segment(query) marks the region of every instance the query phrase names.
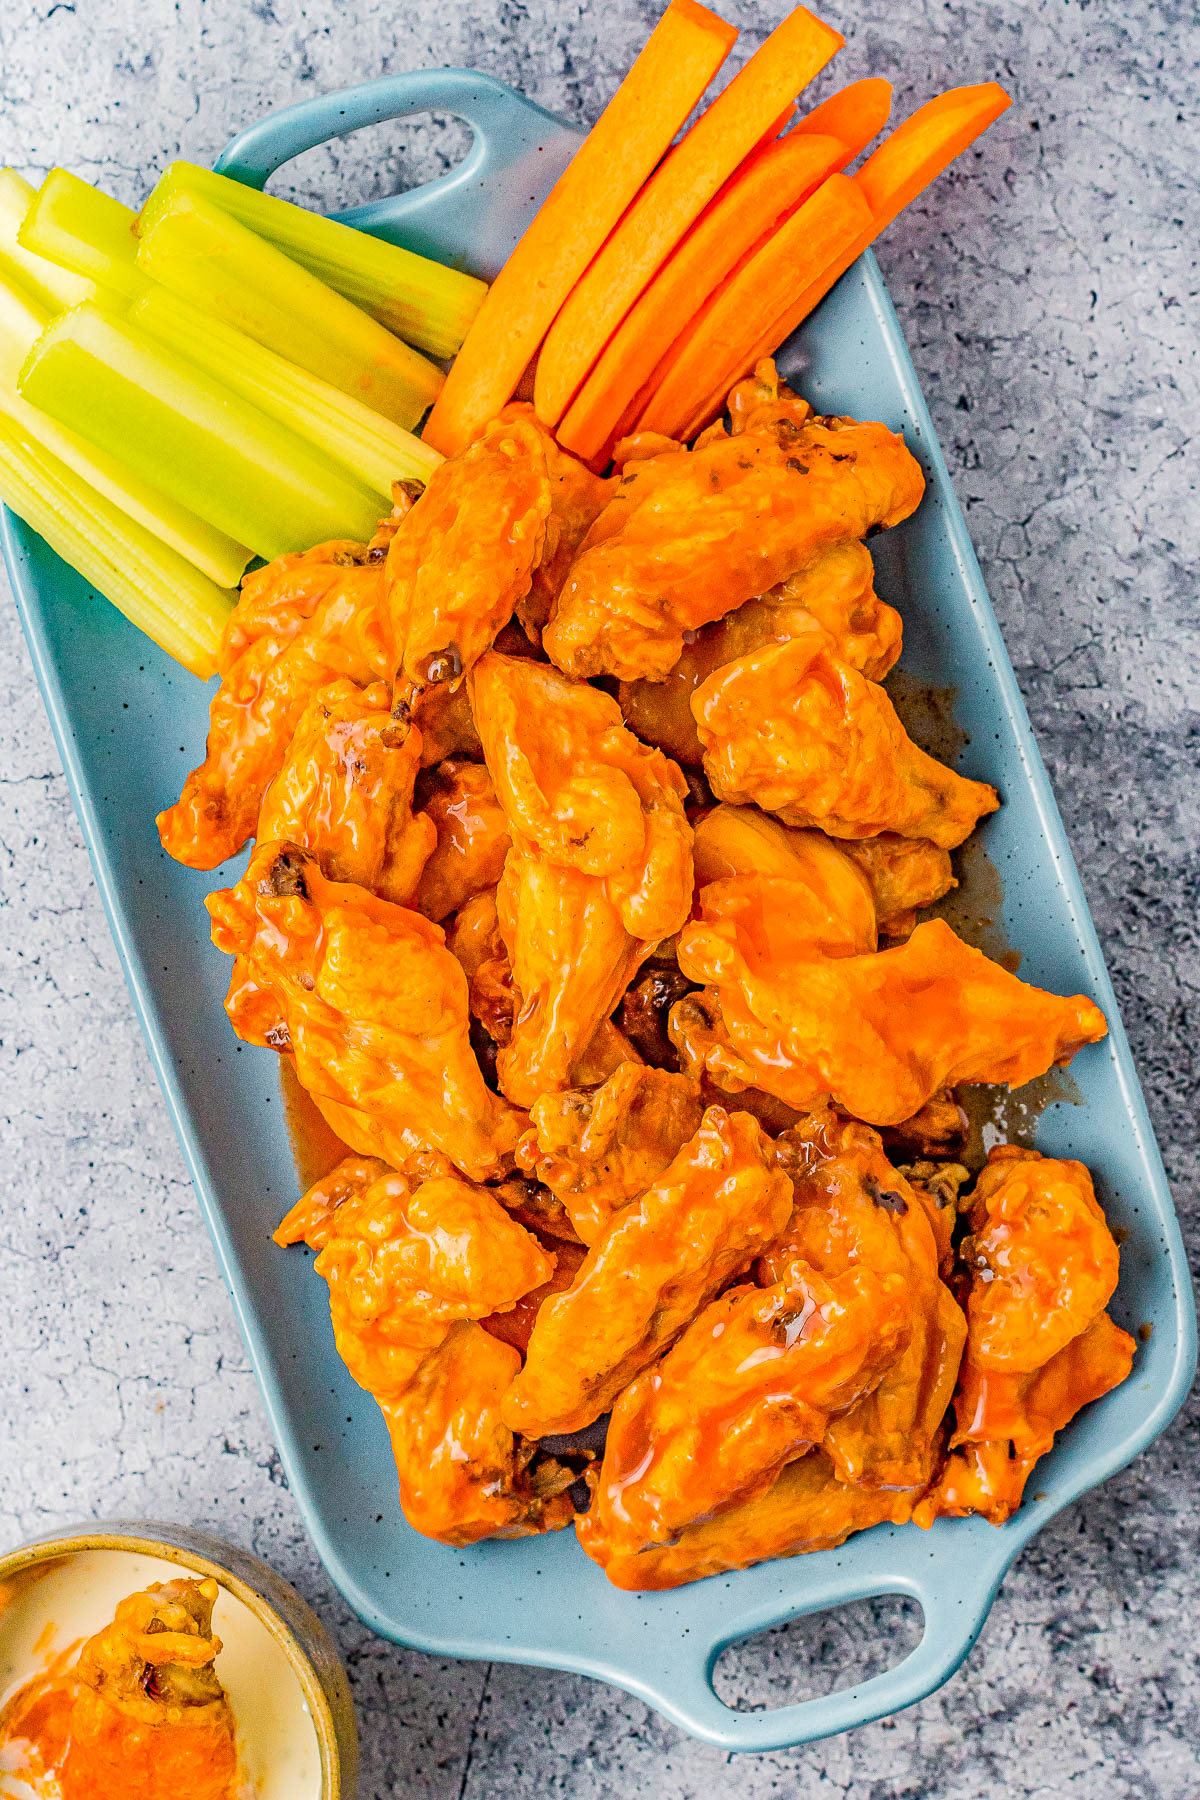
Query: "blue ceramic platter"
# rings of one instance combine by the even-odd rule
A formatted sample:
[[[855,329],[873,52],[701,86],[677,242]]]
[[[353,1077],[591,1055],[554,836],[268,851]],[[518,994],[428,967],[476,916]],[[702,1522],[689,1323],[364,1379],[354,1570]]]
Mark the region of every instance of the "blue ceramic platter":
[[[456,1552],[412,1534],[402,1518],[383,1420],[335,1356],[324,1289],[304,1255],[276,1251],[269,1234],[298,1191],[274,1056],[236,1043],[221,1009],[229,965],[209,944],[203,898],[215,879],[180,868],[162,853],[153,821],[202,751],[209,693],[156,650],[16,521],[5,515],[2,538],[21,616],[114,936],[266,1401],[292,1490],[327,1568],[351,1604],[382,1635],[438,1654],[512,1660],[583,1672],[626,1688],[690,1732],[729,1749],[766,1750],[832,1734],[913,1703],[945,1681],[971,1647],[1004,1574],[1029,1538],[1060,1508],[1122,1466],[1167,1426],[1190,1384],[1196,1349],[1191,1290],[1172,1204],[1104,964],[1050,788],[905,345],[873,257],[863,256],[784,353],[818,410],[880,419],[903,429],[929,480],[916,518],[876,542],[880,589],[905,615],[907,678],[955,690],[955,724],[970,739],[961,766],[1000,788],[1005,804],[978,834],[1003,883],[1002,927],[1028,979],[1057,991],[1090,993],[1109,1015],[1111,1035],[1072,1064],[1077,1100],[1051,1103],[1036,1122],[1037,1147],[1082,1158],[1093,1168],[1109,1219],[1127,1233],[1115,1313],[1126,1327],[1151,1326],[1127,1383],[1079,1417],[1038,1470],[1033,1498],[1002,1530],[977,1520],[940,1522],[932,1531],[879,1527],[834,1550],[648,1596],[619,1593],[581,1553],[571,1533]],[[475,133],[467,160],[439,182],[346,215],[351,223],[490,276],[579,141],[574,131],[488,78],[461,70],[392,77],[276,113],[233,143],[218,166],[255,185],[306,147],[377,121],[433,110],[461,115]],[[714,1661],[728,1643],[802,1614],[883,1593],[909,1596],[922,1606],[925,1632],[916,1650],[887,1672],[834,1694],[771,1711],[735,1712],[718,1700],[710,1681]]]

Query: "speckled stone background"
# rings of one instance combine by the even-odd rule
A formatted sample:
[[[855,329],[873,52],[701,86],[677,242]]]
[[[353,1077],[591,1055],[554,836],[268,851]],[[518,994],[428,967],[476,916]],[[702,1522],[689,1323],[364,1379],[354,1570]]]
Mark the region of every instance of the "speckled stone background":
[[[13,611],[0,605],[0,1182],[0,1546],[68,1518],[162,1515],[204,1524],[257,1550],[300,1586],[338,1636],[354,1684],[364,1745],[363,1800],[505,1800],[509,1797],[854,1795],[877,1800],[1079,1795],[1106,1800],[1197,1800],[1200,1718],[1197,1410],[1193,1406],[1145,1458],[1046,1528],[1012,1574],[966,1667],[911,1712],[818,1746],[730,1763],[615,1692],[573,1676],[432,1660],[372,1639],[333,1592],[300,1526],[128,1001]],[[1186,1230],[1197,1233],[1198,866],[1200,713],[1196,478],[1199,27],[1194,0],[836,0],[827,14],[848,36],[839,76],[884,74],[896,82],[898,112],[952,82],[1000,78],[1015,104],[984,144],[890,231],[881,252],[1054,781],[1114,976]],[[35,178],[59,161],[135,203],[171,155],[205,160],[266,108],[383,72],[442,63],[484,67],[572,119],[593,118],[647,32],[656,0],[445,0],[396,5],[291,0],[6,0],[0,14],[0,158]],[[819,1620],[730,1654],[721,1683],[727,1696],[773,1701],[831,1686],[882,1637],[893,1654],[905,1633],[896,1613]],[[462,146],[455,125],[384,127],[291,166],[297,197],[347,204],[436,173]],[[737,0],[745,54],[779,14],[766,0]]]

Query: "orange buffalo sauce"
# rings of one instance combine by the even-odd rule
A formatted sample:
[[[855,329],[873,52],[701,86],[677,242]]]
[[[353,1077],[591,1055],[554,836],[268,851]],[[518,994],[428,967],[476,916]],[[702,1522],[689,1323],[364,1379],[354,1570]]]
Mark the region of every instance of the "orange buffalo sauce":
[[[238,1800],[242,1792],[233,1715],[213,1664],[222,1646],[211,1630],[212,1609],[219,1592],[216,1581],[180,1579],[154,1585],[119,1602],[112,1621],[81,1646],[76,1657],[69,1648],[10,1698],[0,1717],[0,1792],[8,1791],[6,1778],[17,1778],[31,1794],[62,1800]]]

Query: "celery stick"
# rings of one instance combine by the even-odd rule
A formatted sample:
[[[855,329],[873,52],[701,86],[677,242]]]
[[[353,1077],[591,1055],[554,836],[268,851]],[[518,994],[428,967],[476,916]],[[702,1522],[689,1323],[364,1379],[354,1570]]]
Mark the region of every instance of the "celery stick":
[[[49,322],[50,310],[22,288],[18,281],[0,273],[0,387],[14,391],[21,364]]]
[[[45,539],[46,543],[131,621],[200,679],[213,675],[224,626],[235,601],[235,594],[218,586],[122,512],[24,434],[10,420],[0,415],[0,499]]]
[[[375,528],[380,507],[365,489],[272,419],[120,319],[87,302],[55,317],[21,368],[19,387],[24,399],[122,462],[177,502],[268,560],[333,537],[370,538]]]
[[[16,391],[21,365],[46,325],[45,313],[18,293],[15,287],[0,280],[0,413],[82,479],[210,577],[221,588],[236,585],[253,553],[162,494],[114,459],[29,405]]]
[[[440,370],[357,307],[206,200],[177,194],[149,203],[141,216],[138,261],[143,273],[407,429],[415,426],[436,397],[444,379]]]
[[[154,283],[147,283],[145,294],[129,311],[129,322],[178,353],[336,460],[391,508],[393,482],[408,478],[425,483],[442,458],[438,451],[335,388]]]
[[[182,161],[170,164],[154,191],[151,202],[158,203],[179,192],[208,199],[368,312],[402,338],[442,360],[455,355],[482,302],[487,284],[479,279],[201,167]]]
[[[17,282],[34,300],[52,312],[93,297],[96,291],[93,284],[26,250],[18,241],[19,229],[35,196],[34,188],[10,167],[0,170],[0,274]]]
[[[135,212],[63,168],[52,169],[31,202],[18,231],[18,242],[23,248],[105,288],[134,297],[146,284],[136,264],[137,242],[133,229],[136,217]]]

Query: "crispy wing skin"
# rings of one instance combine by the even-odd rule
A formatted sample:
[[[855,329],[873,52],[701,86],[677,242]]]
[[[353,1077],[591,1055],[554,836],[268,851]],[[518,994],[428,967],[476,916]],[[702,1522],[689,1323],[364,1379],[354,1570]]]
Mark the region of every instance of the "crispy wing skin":
[[[363,686],[388,674],[388,652],[383,603],[383,563],[366,561],[366,547],[334,543],[318,547],[301,557],[286,556],[249,576],[227,630],[220,688],[212,701],[205,762],[188,777],[179,801],[157,819],[163,847],[177,860],[193,868],[212,869],[236,853],[256,832],[262,795],[282,764],[299,720],[313,694],[341,676]],[[244,606],[250,617],[238,620]]]
[[[413,790],[420,762],[420,733],[400,731],[390,717],[390,692],[382,682],[363,689],[343,678],[317,691],[304,710],[281,767],[264,796],[257,829],[262,841],[289,841],[315,853],[330,880],[354,883],[398,904],[411,905],[438,834],[433,819],[412,812]]]
[[[240,883],[208,897],[215,945],[238,958],[227,1007],[238,1035],[295,1055],[298,1077],[344,1142],[400,1168],[425,1143],[477,1180],[498,1174],[508,1167],[525,1118],[487,1088],[470,1046],[466,976],[445,945],[442,930],[416,913],[324,877],[314,856],[293,846],[266,843],[257,849]]]
[[[527,1462],[501,1415],[501,1400],[520,1365],[520,1352],[473,1322],[453,1325],[439,1346],[425,1360],[403,1398],[384,1408],[399,1476],[401,1504],[412,1528],[451,1546],[466,1546],[487,1538],[518,1538],[567,1526],[575,1513],[566,1489],[574,1480],[574,1472],[552,1460]]]
[[[499,924],[508,950],[518,1004],[511,1039],[497,1062],[504,1092],[522,1104],[570,1085],[573,1070],[624,993],[637,967],[655,945],[678,930],[690,911],[692,886],[691,831],[682,806],[688,788],[676,766],[625,731],[616,702],[600,691],[572,684],[549,666],[492,653],[480,661],[471,680],[473,705],[488,765],[513,841],[498,892]]]
[[[212,1631],[212,1610],[220,1589],[214,1580],[175,1579],[121,1599],[111,1622],[82,1645],[74,1665],[37,1676],[11,1697],[0,1714],[0,1766],[17,1778],[20,1793],[54,1794],[56,1800],[102,1800],[119,1794],[126,1800],[159,1800],[164,1794],[187,1795],[189,1800],[234,1800],[245,1791],[239,1776],[235,1720],[213,1664],[222,1644]]]
[[[831,1423],[822,1441],[842,1481],[899,1490],[924,1488],[931,1477],[939,1429],[952,1396],[966,1337],[966,1322],[952,1295],[939,1278],[942,1246],[921,1196],[885,1156],[878,1135],[866,1127],[827,1115],[810,1118],[780,1140],[780,1154],[794,1170],[795,1204],[781,1243],[763,1258],[764,1278],[780,1279],[792,1258],[799,1258],[832,1281],[857,1268],[897,1283],[908,1315],[907,1339],[872,1391]]]
[[[707,1520],[684,1528],[674,1542],[633,1551],[625,1541],[612,1539],[593,1510],[575,1519],[581,1547],[601,1566],[614,1586],[629,1591],[665,1589],[772,1558],[790,1556],[836,1547],[853,1533],[885,1521],[903,1524],[912,1512],[912,1496],[843,1485],[836,1477],[829,1459],[818,1449],[786,1465],[772,1486],[765,1492]]]
[[[935,760],[911,742],[884,690],[826,651],[816,632],[739,657],[698,686],[691,703],[704,751],[704,769],[715,794],[734,803],[754,802],[793,825],[818,827],[836,838],[859,839],[886,831],[952,848],[963,841],[983,816],[999,807],[998,796],[988,784],[970,781]]]
[[[559,667],[576,678],[609,673],[627,681],[664,678],[680,657],[685,636],[795,574],[831,545],[898,523],[917,508],[923,489],[922,473],[899,437],[880,424],[815,419],[793,430],[757,429],[733,437],[713,436],[691,451],[666,452],[626,468],[616,494],[584,540],[543,637],[544,648]]]
[[[955,1399],[956,1429],[943,1473],[915,1515],[925,1525],[938,1515],[977,1511],[999,1524],[1019,1506],[1027,1478],[1056,1435],[1083,1405],[1109,1391],[1129,1374],[1135,1344],[1103,1311],[1117,1284],[1120,1255],[1095,1197],[1089,1172],[1076,1161],[1047,1158],[1011,1145],[994,1148],[977,1184],[969,1216],[971,1231],[960,1250],[970,1276],[967,1350]]]
[[[735,436],[747,431],[770,429],[782,436],[798,434],[799,429],[811,421],[815,413],[811,404],[793,391],[780,377],[773,359],[764,357],[755,367],[753,373],[736,383],[729,392],[726,403],[730,434]]]
[[[500,877],[511,841],[507,823],[485,764],[451,758],[441,763],[436,772],[436,784],[422,810],[436,830],[436,844],[424,867],[417,902],[418,910],[439,923],[485,889],[494,889]]]
[[[1086,996],[1060,998],[1023,982],[964,943],[940,919],[924,922],[903,945],[877,954],[784,960],[776,943],[757,937],[744,916],[691,923],[679,936],[679,965],[693,981],[712,984],[702,1009],[690,997],[672,1011],[672,1033],[690,1074],[706,1073],[726,1091],[756,1086],[804,1112],[830,1097],[841,1110],[878,1127],[907,1121],[940,1090],[965,1082],[1023,1084],[1106,1034],[1104,1015]]]
[[[681,1075],[631,1062],[621,1064],[599,1088],[544,1095],[530,1110],[535,1131],[519,1148],[519,1162],[562,1201],[582,1242],[591,1245],[601,1236],[615,1213],[644,1192],[663,1172],[699,1128],[703,1112],[699,1084]]]
[[[512,616],[516,603],[525,597],[544,550],[552,495],[546,459],[554,444],[529,405],[514,405],[506,408],[466,450],[441,464],[392,540],[386,567],[387,606],[395,655],[394,697],[399,719],[422,721],[428,710],[436,717],[442,698],[460,689],[467,673]]]
[[[773,1165],[772,1145],[750,1116],[709,1108],[698,1131],[649,1190],[618,1212],[586,1257],[570,1290],[543,1305],[531,1336],[525,1365],[504,1402],[504,1417],[513,1428],[532,1438],[577,1430],[599,1417],[634,1376],[650,1364],[729,1278],[743,1270],[784,1227],[790,1206],[790,1183]]]
[[[916,911],[933,905],[958,884],[952,873],[949,851],[925,839],[904,837],[890,831],[866,839],[840,839],[840,848],[857,864],[871,886],[880,932],[886,936],[906,937],[916,925]]]
[[[674,1541],[682,1530],[767,1490],[783,1467],[822,1441],[831,1420],[871,1392],[904,1348],[913,1325],[903,1276],[858,1265],[828,1279],[793,1255],[778,1281],[765,1290],[752,1286],[731,1288],[700,1313],[658,1365],[637,1377],[615,1402],[593,1509],[596,1532],[629,1551]]]
[[[522,1296],[549,1280],[555,1261],[489,1190],[453,1177],[438,1177],[416,1184],[389,1169],[379,1175],[362,1159],[350,1159],[301,1201],[279,1228],[276,1241],[306,1241],[320,1252],[313,1267],[328,1283],[331,1315],[338,1352],[352,1377],[384,1406],[397,1402],[427,1354],[444,1340],[451,1325],[512,1308]]]
[[[900,655],[902,640],[901,616],[874,593],[872,556],[864,544],[852,539],[833,545],[783,583],[701,629],[685,645],[679,658],[664,679],[622,681],[618,697],[627,723],[638,735],[686,765],[699,765],[704,754],[690,702],[693,692],[714,672],[744,654],[821,629],[831,652],[873,681],[881,681]]]

